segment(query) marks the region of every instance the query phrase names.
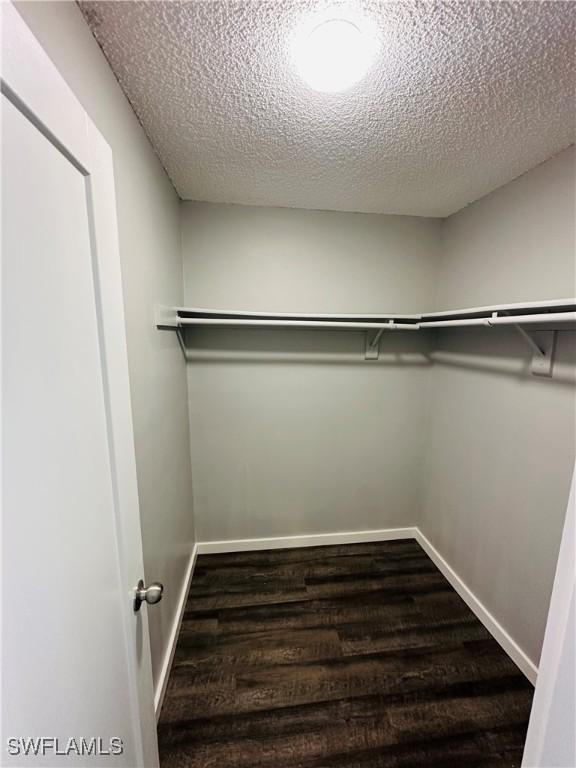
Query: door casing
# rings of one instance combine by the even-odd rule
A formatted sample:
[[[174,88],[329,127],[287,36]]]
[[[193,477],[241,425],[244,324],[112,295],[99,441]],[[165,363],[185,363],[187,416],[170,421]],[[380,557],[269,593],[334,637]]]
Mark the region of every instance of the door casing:
[[[80,172],[85,180],[93,258],[98,327],[100,344],[114,503],[114,514],[122,596],[126,608],[122,612],[127,657],[130,661],[128,673],[137,765],[158,766],[158,755],[147,612],[146,608],[135,614],[132,607],[135,584],[144,574],[128,364],[114,184],[113,157],[110,148],[80,103],[12,4],[4,1],[0,6],[2,26],[2,49],[1,92]],[[22,312],[34,312],[34,307],[22,307]]]

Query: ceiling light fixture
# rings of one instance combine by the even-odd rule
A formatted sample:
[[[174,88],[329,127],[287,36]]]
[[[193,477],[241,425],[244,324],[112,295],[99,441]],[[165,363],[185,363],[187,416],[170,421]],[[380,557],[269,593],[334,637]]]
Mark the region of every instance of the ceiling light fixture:
[[[330,18],[315,24],[312,28],[308,25],[296,38],[293,50],[294,66],[301,78],[314,90],[329,93],[340,92],[348,89],[364,77],[373,61],[378,49],[378,45],[375,36],[363,21],[341,18]]]

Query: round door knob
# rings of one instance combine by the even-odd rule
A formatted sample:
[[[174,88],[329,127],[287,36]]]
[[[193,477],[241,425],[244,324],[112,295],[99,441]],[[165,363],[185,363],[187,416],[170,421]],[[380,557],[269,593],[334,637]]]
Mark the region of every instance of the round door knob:
[[[139,611],[142,603],[145,602],[151,605],[158,603],[161,599],[163,594],[163,585],[159,582],[155,582],[146,587],[145,588],[143,580],[139,580],[138,584],[135,591],[134,604],[134,611]]]

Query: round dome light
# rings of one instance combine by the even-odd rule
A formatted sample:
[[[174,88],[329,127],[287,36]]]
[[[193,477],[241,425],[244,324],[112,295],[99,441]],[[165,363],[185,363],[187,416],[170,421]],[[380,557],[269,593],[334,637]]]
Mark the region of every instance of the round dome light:
[[[374,36],[364,31],[355,22],[344,19],[329,19],[318,24],[308,33],[301,36],[294,48],[294,64],[299,75],[309,86],[318,91],[332,93],[346,90],[362,79],[368,70],[374,58],[377,48]]]

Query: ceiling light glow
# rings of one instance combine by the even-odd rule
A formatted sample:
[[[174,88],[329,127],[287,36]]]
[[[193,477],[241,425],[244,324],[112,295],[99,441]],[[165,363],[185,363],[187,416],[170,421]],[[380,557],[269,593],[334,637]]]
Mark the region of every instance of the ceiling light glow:
[[[347,90],[364,77],[373,61],[378,49],[376,38],[363,22],[339,18],[331,18],[304,29],[296,39],[293,52],[294,66],[300,77],[314,90],[331,93]]]

